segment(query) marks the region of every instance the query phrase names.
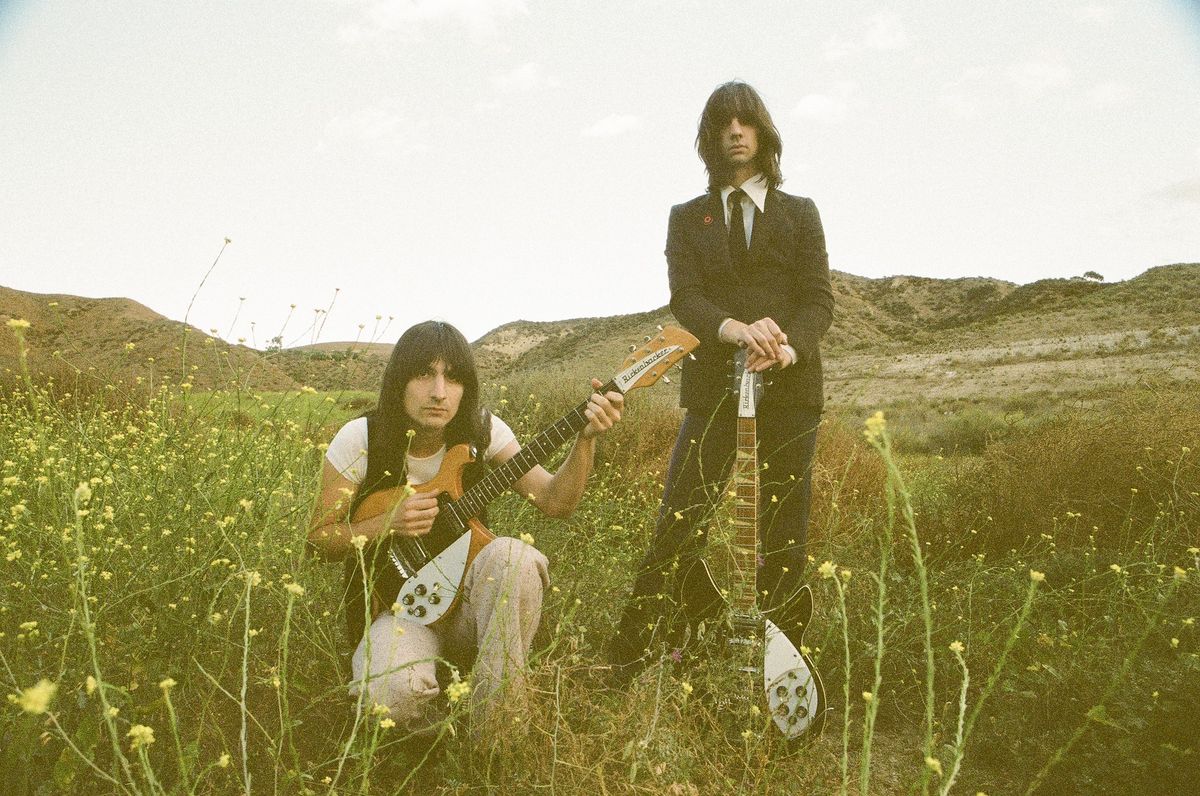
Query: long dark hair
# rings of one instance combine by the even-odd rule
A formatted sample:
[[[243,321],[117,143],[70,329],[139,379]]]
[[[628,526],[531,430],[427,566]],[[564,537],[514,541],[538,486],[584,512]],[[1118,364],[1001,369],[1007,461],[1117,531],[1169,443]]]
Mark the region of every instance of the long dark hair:
[[[404,409],[405,389],[410,381],[423,373],[435,362],[444,362],[447,375],[464,386],[457,412],[444,429],[446,448],[462,443],[486,445],[484,413],[479,404],[479,380],[474,358],[467,340],[453,325],[439,321],[426,321],[408,328],[396,343],[383,375],[377,407],[366,413],[368,424],[368,461],[367,472],[356,493],[351,510],[351,514],[363,499],[373,492],[399,485],[406,477],[406,456],[409,442],[408,432],[416,426]]]
[[[732,119],[756,128],[758,145],[757,165],[764,176],[769,188],[778,188],[783,180],[780,164],[782,149],[781,137],[760,95],[749,85],[740,81],[731,81],[717,87],[707,101],[699,121],[695,144],[698,153],[705,164],[709,177],[709,189],[718,190],[729,182],[732,176],[721,143],[721,134]]]

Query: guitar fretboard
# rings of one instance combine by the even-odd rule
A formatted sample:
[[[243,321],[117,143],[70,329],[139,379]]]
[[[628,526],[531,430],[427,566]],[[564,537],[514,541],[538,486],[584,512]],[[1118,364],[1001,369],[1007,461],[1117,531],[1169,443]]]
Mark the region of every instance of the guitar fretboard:
[[[490,503],[511,487],[514,482],[534,467],[547,461],[555,451],[578,434],[589,422],[584,412],[589,403],[585,400],[553,424],[524,445],[519,453],[494,469],[457,499],[443,506],[451,512],[460,525],[465,525],[468,520],[479,515]],[[603,393],[619,390],[614,381],[610,381],[597,391]]]
[[[738,417],[737,422],[737,445],[733,476],[735,495],[734,518],[733,563],[736,577],[731,592],[731,604],[735,611],[748,615],[753,612],[756,604],[756,579],[758,559],[757,532],[758,525],[759,487],[756,435],[756,423],[754,417]]]

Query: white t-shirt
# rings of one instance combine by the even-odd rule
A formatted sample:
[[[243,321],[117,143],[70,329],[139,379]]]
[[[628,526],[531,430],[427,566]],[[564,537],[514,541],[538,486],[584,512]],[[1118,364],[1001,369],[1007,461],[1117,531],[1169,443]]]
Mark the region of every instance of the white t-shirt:
[[[368,424],[365,416],[350,421],[341,428],[330,443],[326,453],[326,458],[342,476],[357,485],[364,479],[367,471]],[[446,450],[444,445],[440,450],[428,457],[416,457],[409,454],[406,458],[409,483],[416,485],[424,484],[433,479],[440,469]],[[515,438],[515,434],[505,422],[493,414],[491,418],[491,433],[489,445],[483,456],[485,461],[490,461]]]

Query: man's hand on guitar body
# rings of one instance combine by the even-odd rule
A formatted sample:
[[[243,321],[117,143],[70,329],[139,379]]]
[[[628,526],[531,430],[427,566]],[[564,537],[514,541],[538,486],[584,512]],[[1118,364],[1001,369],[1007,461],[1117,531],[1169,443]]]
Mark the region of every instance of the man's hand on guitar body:
[[[750,372],[761,372],[773,367],[783,368],[793,363],[793,358],[787,336],[772,318],[766,317],[749,324],[731,318],[724,322],[719,332],[720,339],[724,342],[735,344],[747,350],[746,370]]]
[[[393,514],[388,532],[396,535],[413,537],[424,535],[431,530],[439,510],[436,492],[415,492],[400,503]]]

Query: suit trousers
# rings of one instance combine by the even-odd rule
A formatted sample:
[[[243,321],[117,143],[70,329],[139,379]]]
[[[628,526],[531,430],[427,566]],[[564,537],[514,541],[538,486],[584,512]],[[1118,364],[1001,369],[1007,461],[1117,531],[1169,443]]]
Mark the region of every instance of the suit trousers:
[[[677,594],[667,582],[687,571],[703,551],[707,536],[706,525],[726,491],[736,446],[736,402],[731,396],[710,413],[687,411],[673,450],[653,540],[637,571],[633,591],[610,650],[611,663],[625,666],[643,657],[654,640],[654,630],[662,627]],[[757,582],[761,603],[766,608],[787,600],[801,584],[805,560],[804,552],[811,499],[811,470],[821,410],[779,402],[760,405],[756,419],[760,486],[759,569]]]
[[[393,721],[416,734],[437,732],[447,714],[437,676],[438,662],[475,662],[471,678],[472,716],[484,716],[498,704],[523,700],[527,657],[540,620],[543,591],[549,584],[547,558],[535,548],[513,537],[500,537],[483,547],[464,576],[462,602],[453,612],[431,628],[386,612],[377,617],[353,654],[351,695],[366,687],[368,704],[385,705]]]

